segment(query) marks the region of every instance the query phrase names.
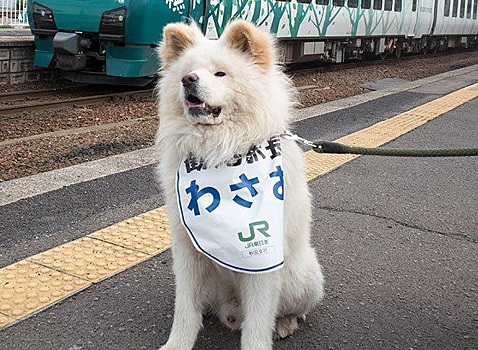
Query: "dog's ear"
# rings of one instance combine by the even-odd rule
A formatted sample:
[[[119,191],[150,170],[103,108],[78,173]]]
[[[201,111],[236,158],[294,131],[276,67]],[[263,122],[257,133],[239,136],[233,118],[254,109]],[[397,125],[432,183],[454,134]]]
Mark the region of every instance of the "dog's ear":
[[[163,30],[163,39],[159,47],[159,54],[163,68],[167,67],[167,66],[181,55],[183,51],[197,43],[201,39],[202,35],[198,27],[194,23],[191,25],[187,25],[183,23],[172,23],[165,26]]]
[[[270,35],[262,32],[252,24],[243,20],[236,20],[229,25],[225,30],[223,36],[230,47],[241,51],[251,55],[255,63],[265,67],[270,67],[274,61],[274,44]]]

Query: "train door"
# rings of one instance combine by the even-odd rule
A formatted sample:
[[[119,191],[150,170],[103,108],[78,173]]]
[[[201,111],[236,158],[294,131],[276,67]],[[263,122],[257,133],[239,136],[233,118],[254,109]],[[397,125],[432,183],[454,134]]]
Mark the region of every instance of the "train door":
[[[407,20],[408,26],[407,33],[407,37],[413,38],[415,35],[415,31],[417,23],[418,1],[419,0],[409,0],[405,2],[405,3],[405,10],[407,14]],[[408,2],[410,7],[406,7],[407,6],[407,2]]]
[[[188,18],[192,20],[198,24],[204,34],[206,33],[207,25],[207,19],[208,7],[210,2],[206,0],[186,0],[189,4]]]
[[[435,2],[439,0],[416,0],[416,11],[412,14],[415,16],[416,20],[415,19],[414,33],[410,33],[416,38],[420,38],[424,35],[430,35],[433,25],[435,10]]]
[[[221,35],[226,23],[226,18],[228,14],[227,5],[233,5],[233,1],[213,0],[190,0],[191,4],[194,4],[194,19],[200,26],[204,35],[210,39],[217,39]]]

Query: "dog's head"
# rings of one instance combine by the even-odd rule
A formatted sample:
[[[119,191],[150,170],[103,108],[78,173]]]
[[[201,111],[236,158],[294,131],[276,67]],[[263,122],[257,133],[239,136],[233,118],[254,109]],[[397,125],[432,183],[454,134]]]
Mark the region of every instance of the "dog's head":
[[[159,51],[162,64],[161,73],[163,77],[160,87],[161,98],[160,103],[166,103],[169,114],[181,114],[191,125],[217,125],[225,123],[248,124],[251,129],[263,126],[269,130],[273,119],[280,119],[280,115],[288,113],[290,97],[288,81],[275,63],[276,58],[274,42],[270,35],[262,32],[253,25],[245,21],[239,20],[233,22],[227,27],[219,40],[209,40],[204,37],[197,26],[180,23],[169,24],[164,28],[163,39]],[[278,124],[285,124],[282,120]]]

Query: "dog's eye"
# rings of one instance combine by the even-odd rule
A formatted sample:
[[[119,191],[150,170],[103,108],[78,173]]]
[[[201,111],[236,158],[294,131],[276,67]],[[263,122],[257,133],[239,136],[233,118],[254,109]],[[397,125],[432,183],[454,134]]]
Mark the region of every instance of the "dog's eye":
[[[227,74],[226,73],[222,71],[219,71],[214,74],[214,75],[218,77],[223,77]]]

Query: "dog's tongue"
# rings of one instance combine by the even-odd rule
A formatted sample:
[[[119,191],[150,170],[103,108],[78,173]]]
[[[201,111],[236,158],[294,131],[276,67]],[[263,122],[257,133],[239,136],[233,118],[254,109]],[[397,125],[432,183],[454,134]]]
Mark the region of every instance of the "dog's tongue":
[[[188,107],[189,108],[205,108],[206,106],[206,104],[204,102],[200,103],[193,103],[189,101],[187,101]]]

